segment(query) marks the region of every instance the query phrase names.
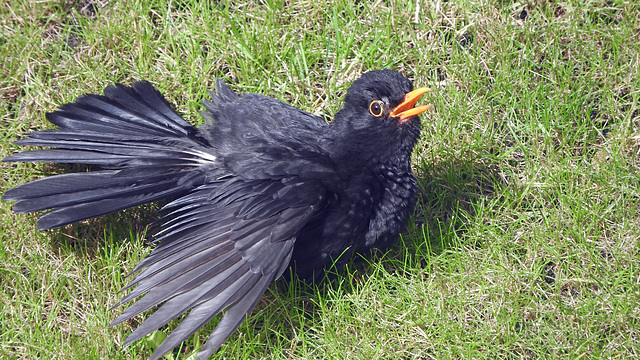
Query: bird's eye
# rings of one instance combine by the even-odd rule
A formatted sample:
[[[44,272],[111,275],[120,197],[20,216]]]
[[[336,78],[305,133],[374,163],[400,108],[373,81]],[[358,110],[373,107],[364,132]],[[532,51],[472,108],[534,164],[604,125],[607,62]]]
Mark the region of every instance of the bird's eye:
[[[370,103],[369,109],[371,114],[376,117],[381,117],[383,114],[383,109],[384,105],[383,101],[379,100],[375,100]]]

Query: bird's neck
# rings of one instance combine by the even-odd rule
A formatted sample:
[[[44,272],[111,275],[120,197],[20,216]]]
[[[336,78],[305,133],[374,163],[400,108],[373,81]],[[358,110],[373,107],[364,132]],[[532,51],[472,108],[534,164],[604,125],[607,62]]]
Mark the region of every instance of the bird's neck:
[[[393,164],[391,165],[409,164],[411,154],[416,143],[420,132],[420,125],[418,117],[410,121],[413,122],[400,125],[391,122],[387,127],[375,126],[366,126],[366,124],[354,124],[336,116],[336,120],[332,124],[330,140],[330,152],[338,163],[354,164],[358,162],[360,166],[368,167],[378,165]]]

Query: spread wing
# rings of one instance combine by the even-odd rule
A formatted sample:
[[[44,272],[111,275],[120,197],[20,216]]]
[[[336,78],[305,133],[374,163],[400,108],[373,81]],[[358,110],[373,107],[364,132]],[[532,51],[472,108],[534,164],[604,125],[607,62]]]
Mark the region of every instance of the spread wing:
[[[133,270],[139,274],[127,288],[136,287],[115,306],[126,303],[144,294],[144,296],[128,308],[111,323],[112,327],[162,303],[161,307],[141,324],[125,341],[126,345],[163,326],[181,314],[189,312],[179,325],[154,352],[150,359],[157,359],[190,336],[226,308],[225,314],[198,354],[197,359],[204,359],[219,347],[241,323],[272,281],[278,278],[288,266],[297,233],[313,217],[325,198],[325,190],[321,185],[293,179],[247,181],[236,177],[227,177],[200,187],[166,206],[168,213],[160,230],[155,236],[156,248]]]

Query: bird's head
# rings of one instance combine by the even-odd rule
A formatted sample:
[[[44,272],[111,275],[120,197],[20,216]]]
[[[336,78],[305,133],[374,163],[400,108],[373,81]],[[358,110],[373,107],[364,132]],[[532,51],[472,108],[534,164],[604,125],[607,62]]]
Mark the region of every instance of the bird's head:
[[[382,145],[387,144],[391,147],[396,149],[400,147],[402,152],[411,151],[420,131],[420,123],[417,116],[432,107],[432,105],[425,105],[415,106],[420,97],[427,92],[428,88],[413,89],[413,85],[411,81],[398,72],[390,70],[375,70],[364,74],[352,83],[347,92],[343,109],[336,115],[335,122],[346,133],[351,134],[354,142],[359,144],[368,143],[372,145]]]
[[[414,117],[431,108],[433,105],[422,105],[415,107],[415,105],[421,96],[430,90],[429,88],[421,88],[413,90],[413,85],[411,81],[398,72],[390,70],[376,70],[364,74],[354,82],[350,87],[345,98],[345,108],[349,107],[353,111],[375,118],[385,118],[390,120],[394,120],[400,124],[404,124]]]

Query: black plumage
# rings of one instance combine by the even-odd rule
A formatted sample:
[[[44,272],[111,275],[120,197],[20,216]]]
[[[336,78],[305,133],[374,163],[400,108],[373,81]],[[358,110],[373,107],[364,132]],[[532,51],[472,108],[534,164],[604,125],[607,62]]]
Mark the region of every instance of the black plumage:
[[[343,108],[331,123],[274,99],[256,94],[236,95],[219,79],[211,101],[204,101],[206,123],[197,129],[183,120],[148,82],[138,82],[129,87],[118,85],[106,88],[104,96],[86,95],[46,116],[59,129],[38,131],[16,144],[53,148],[13,154],[2,161],[39,161],[99,165],[103,170],[52,176],[27,183],[6,191],[2,199],[13,201],[15,213],[49,210],[37,220],[37,229],[48,229],[160,199],[169,199],[159,229],[151,238],[156,247],[134,270],[136,277],[126,289],[133,288],[115,307],[139,298],[110,324],[116,325],[161,304],[124,342],[130,344],[182,314],[189,313],[150,358],[158,359],[224,310],[224,315],[198,355],[199,360],[207,357],[238,327],[272,281],[280,277],[290,264],[302,279],[316,279],[327,265],[341,264],[353,253],[388,247],[405,226],[416,200],[416,182],[410,170],[410,156],[421,129],[417,116],[429,106],[413,107],[426,88],[412,91],[412,83],[396,71],[383,70],[366,73],[349,87]]]

